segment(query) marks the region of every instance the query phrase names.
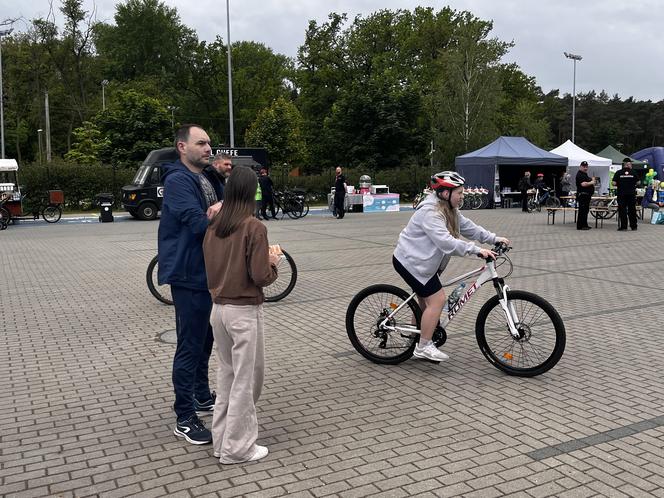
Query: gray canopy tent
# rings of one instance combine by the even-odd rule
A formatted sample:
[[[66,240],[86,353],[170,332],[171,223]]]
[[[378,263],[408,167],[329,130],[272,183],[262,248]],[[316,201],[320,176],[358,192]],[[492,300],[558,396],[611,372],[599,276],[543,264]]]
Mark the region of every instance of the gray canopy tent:
[[[455,170],[464,177],[468,186],[483,186],[490,191],[490,200],[494,195],[494,187],[511,189],[516,192],[519,179],[527,169],[531,172],[533,180],[538,172],[545,173],[545,179],[550,186],[554,187],[554,179],[560,176],[567,166],[568,158],[538,148],[523,137],[513,137],[501,136],[493,142],[482,148],[455,158]]]

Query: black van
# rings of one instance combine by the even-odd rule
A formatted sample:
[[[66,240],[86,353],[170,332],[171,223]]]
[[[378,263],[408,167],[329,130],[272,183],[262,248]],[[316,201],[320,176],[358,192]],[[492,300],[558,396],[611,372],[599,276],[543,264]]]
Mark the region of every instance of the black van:
[[[162,205],[163,197],[163,184],[161,180],[161,168],[163,164],[171,163],[178,159],[175,147],[169,147],[151,151],[138,170],[131,185],[122,186],[122,206],[135,218],[146,220],[152,220],[156,218]],[[230,155],[234,166],[243,165],[251,167],[257,171],[262,167],[267,167],[267,153],[265,149],[257,148],[235,148],[215,147],[212,154],[225,153]]]

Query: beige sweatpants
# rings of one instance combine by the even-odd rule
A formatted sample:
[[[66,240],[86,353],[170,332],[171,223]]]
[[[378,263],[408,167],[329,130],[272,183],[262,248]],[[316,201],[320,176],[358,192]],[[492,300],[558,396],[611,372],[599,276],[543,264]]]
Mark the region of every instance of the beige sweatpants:
[[[213,439],[214,454],[220,455],[220,461],[227,463],[244,462],[254,455],[258,429],[255,404],[258,400],[262,391],[264,370],[263,305],[227,305],[213,304],[211,316],[211,324],[213,328],[214,342],[219,364],[217,372],[217,393],[211,430]]]

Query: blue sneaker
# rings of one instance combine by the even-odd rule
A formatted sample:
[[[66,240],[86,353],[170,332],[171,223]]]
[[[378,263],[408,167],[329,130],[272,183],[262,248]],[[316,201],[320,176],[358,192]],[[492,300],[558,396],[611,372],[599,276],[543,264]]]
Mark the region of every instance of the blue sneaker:
[[[214,407],[216,399],[216,392],[212,391],[210,399],[203,402],[200,402],[194,398],[194,408],[197,414],[199,415],[213,412]]]
[[[177,421],[174,431],[174,435],[185,438],[190,444],[201,445],[212,443],[212,436],[210,431],[205,426],[195,413],[185,420],[181,421]]]

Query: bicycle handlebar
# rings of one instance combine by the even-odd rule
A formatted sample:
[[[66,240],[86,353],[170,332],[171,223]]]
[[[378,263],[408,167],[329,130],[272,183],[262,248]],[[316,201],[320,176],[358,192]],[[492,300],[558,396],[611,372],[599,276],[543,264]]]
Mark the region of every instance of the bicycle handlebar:
[[[491,250],[498,256],[500,256],[506,253],[510,250],[512,249],[512,247],[500,242],[496,242]],[[495,258],[484,258],[480,255],[477,256],[481,258],[488,262],[489,261],[493,260]]]

